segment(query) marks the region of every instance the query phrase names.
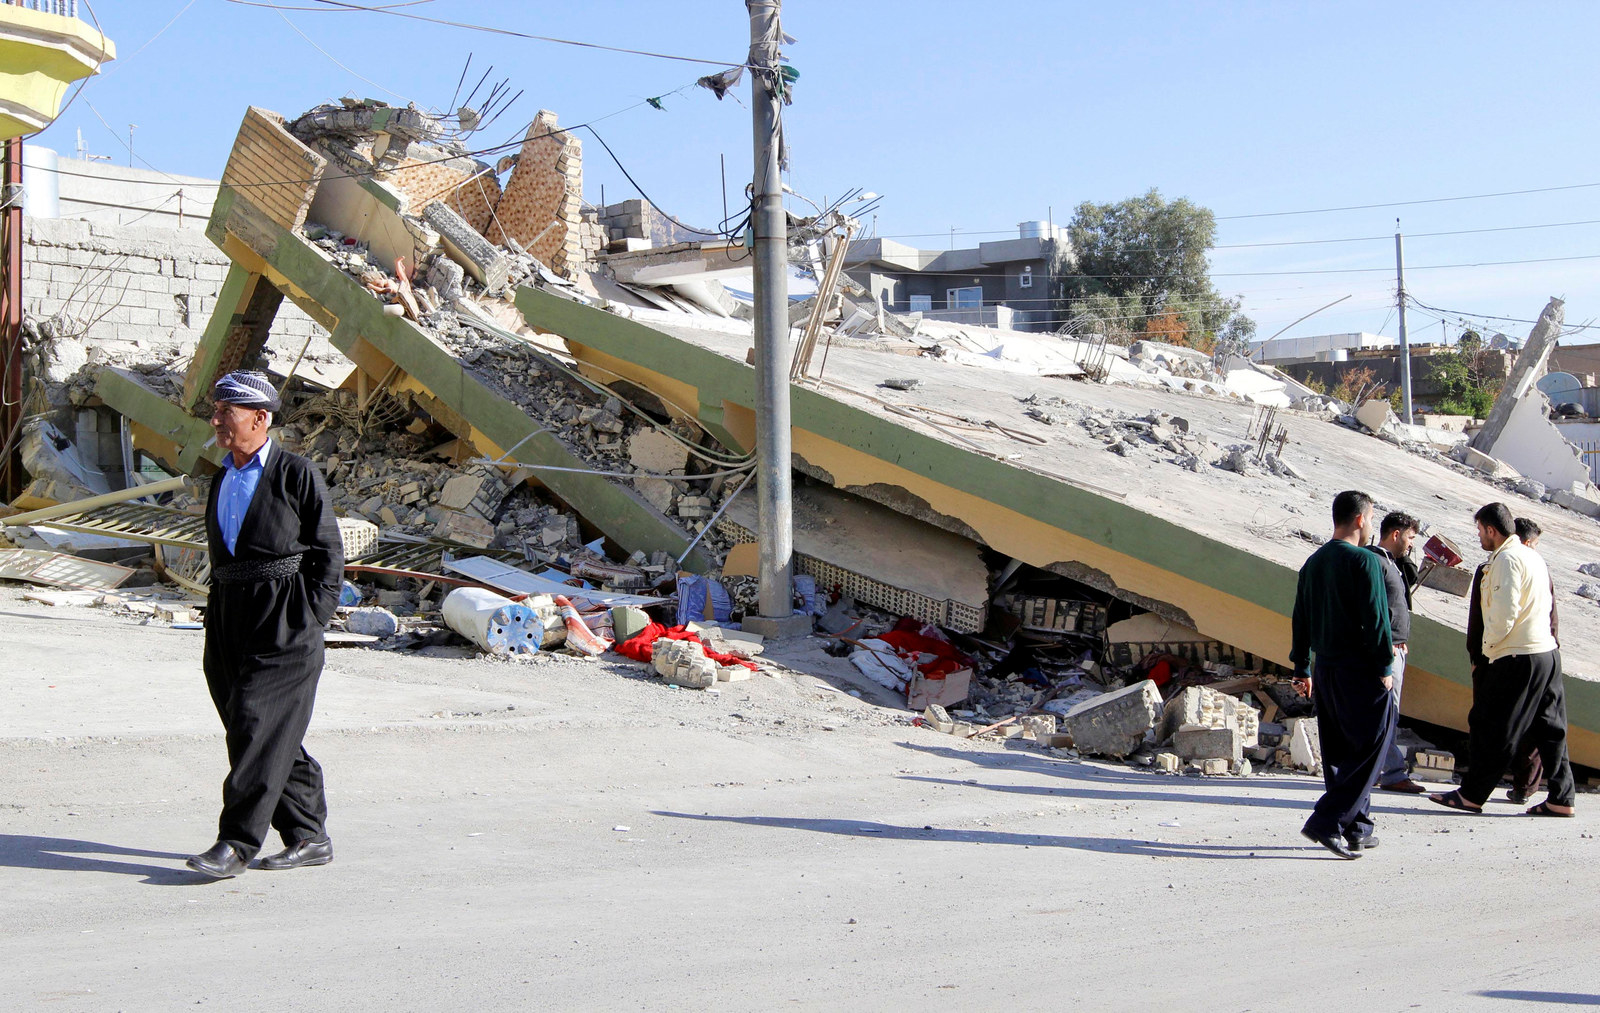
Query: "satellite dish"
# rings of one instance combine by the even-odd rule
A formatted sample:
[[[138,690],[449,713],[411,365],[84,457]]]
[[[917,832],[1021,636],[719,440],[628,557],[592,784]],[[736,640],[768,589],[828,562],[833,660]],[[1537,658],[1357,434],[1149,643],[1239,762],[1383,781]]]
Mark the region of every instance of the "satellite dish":
[[[1582,382],[1570,373],[1557,371],[1549,373],[1537,381],[1536,387],[1548,396],[1553,404],[1581,399]]]

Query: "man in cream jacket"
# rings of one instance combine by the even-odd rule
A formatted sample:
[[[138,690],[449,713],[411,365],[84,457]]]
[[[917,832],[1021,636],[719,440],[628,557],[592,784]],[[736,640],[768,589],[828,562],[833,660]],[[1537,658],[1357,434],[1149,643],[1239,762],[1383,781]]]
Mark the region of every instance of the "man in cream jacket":
[[[1575,789],[1567,748],[1567,721],[1559,651],[1550,626],[1553,601],[1550,576],[1543,558],[1516,537],[1511,511],[1504,503],[1490,503],[1475,514],[1481,547],[1491,552],[1480,588],[1483,623],[1482,651],[1488,666],[1475,671],[1473,705],[1469,715],[1469,768],[1458,791],[1428,796],[1436,803],[1465,812],[1479,812],[1509,766],[1519,745],[1537,748],[1549,779],[1547,800],[1527,810],[1530,816],[1572,817]]]

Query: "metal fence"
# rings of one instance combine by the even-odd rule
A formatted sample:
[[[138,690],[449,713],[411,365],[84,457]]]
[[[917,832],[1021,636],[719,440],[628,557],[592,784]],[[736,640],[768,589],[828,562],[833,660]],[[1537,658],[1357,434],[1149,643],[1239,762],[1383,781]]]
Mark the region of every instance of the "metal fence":
[[[75,18],[79,15],[77,0],[0,0],[6,4],[20,7],[40,12]]]
[[[1576,445],[1584,455],[1582,459],[1589,469],[1591,482],[1600,487],[1600,441],[1590,440],[1592,441],[1574,441]]]

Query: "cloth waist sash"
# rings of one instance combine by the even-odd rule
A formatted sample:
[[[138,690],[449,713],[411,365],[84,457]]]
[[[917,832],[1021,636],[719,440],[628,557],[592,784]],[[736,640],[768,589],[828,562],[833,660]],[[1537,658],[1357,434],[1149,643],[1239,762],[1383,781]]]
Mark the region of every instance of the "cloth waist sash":
[[[260,582],[290,577],[299,573],[304,554],[298,553],[293,555],[272,559],[237,561],[214,566],[210,577],[217,582],[227,584]]]

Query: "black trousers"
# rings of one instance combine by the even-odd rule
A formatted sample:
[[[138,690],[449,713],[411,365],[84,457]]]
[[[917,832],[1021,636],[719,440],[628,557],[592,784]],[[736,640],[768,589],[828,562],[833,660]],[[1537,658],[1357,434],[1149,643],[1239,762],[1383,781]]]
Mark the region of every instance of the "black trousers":
[[[1306,832],[1320,837],[1342,835],[1348,838],[1364,838],[1373,832],[1373,823],[1368,812],[1370,796],[1399,712],[1392,692],[1384,688],[1381,680],[1386,673],[1382,666],[1318,662],[1313,669],[1313,697],[1316,706],[1325,788],[1304,828]]]
[[[322,768],[301,745],[310,721],[323,662],[322,630],[299,619],[300,577],[266,586],[213,585],[208,611],[204,669],[210,694],[225,728],[230,770],[224,784],[218,839],[234,846],[248,861],[261,850],[270,826],[287,845],[325,833],[327,810]]]
[[[1532,795],[1538,788],[1544,777],[1544,771],[1542,758],[1537,747],[1522,743],[1514,750],[1510,773],[1514,790],[1524,797]],[[1485,665],[1475,665],[1472,672],[1473,684],[1475,693]]]
[[[1575,797],[1575,785],[1568,754],[1566,708],[1559,650],[1541,654],[1506,656],[1474,670],[1474,700],[1469,716],[1469,767],[1462,779],[1460,793],[1467,801],[1480,805],[1487,800],[1519,752],[1537,751],[1548,783],[1548,802],[1571,807]]]

